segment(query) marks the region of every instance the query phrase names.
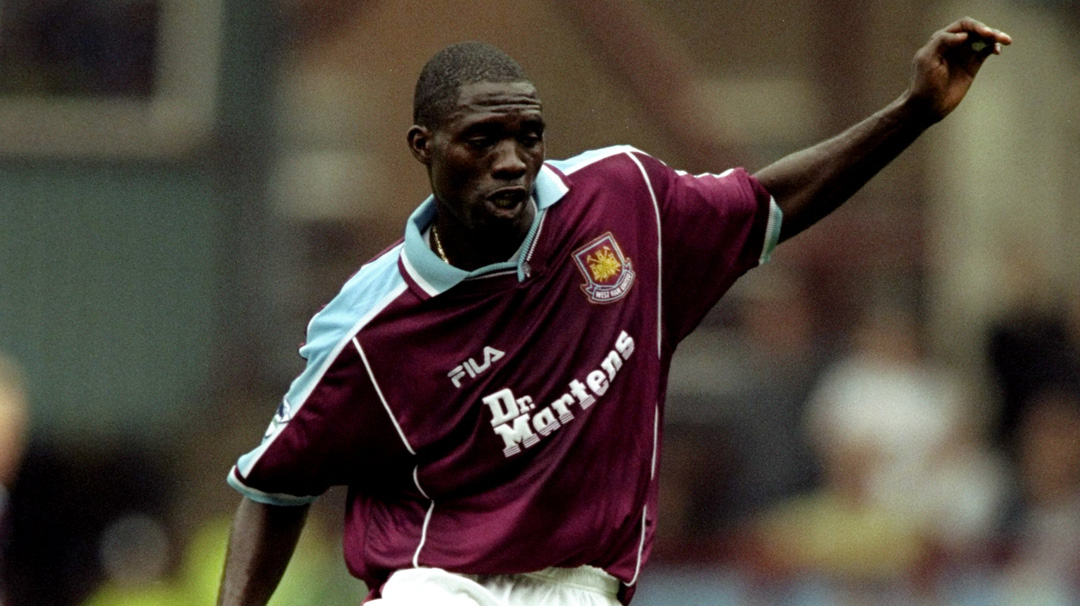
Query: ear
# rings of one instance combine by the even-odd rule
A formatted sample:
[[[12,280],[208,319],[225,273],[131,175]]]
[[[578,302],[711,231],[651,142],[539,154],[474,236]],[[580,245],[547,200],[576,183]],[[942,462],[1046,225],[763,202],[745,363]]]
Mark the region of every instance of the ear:
[[[431,152],[432,132],[426,127],[414,125],[408,130],[407,139],[408,145],[413,156],[424,165],[430,165],[431,157]]]

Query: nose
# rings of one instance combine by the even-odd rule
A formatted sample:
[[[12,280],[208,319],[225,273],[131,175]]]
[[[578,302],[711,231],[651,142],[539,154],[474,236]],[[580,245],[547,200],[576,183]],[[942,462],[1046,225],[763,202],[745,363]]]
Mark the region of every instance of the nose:
[[[515,179],[525,174],[527,167],[524,151],[516,140],[508,139],[499,143],[495,150],[495,157],[492,169],[495,177],[502,179]]]

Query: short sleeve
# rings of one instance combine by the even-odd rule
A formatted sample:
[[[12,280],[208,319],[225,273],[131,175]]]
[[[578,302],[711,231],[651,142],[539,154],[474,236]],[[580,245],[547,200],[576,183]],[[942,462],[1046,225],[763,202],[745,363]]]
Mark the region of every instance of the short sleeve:
[[[352,338],[345,336],[335,341],[322,338],[310,341],[301,351],[308,358],[305,370],[293,383],[280,404],[260,444],[239,459],[228,475],[229,484],[253,501],[278,505],[300,505],[312,502],[331,486],[340,485],[377,490],[381,481],[407,453],[380,401]],[[318,316],[312,326],[318,328]]]
[[[674,345],[692,331],[738,277],[767,260],[778,242],[782,217],[779,207],[761,184],[742,168],[732,169],[720,174],[692,175],[671,169],[654,159],[646,157],[642,160],[654,188],[660,215],[664,306],[663,313],[669,338]]]

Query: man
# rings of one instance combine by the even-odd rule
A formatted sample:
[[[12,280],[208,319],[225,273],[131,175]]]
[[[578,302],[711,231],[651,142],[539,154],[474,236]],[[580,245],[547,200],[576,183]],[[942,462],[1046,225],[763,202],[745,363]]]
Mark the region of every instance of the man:
[[[486,44],[468,43],[443,49],[425,66],[418,83],[409,149],[428,170],[433,194],[408,220],[404,240],[366,264],[309,324],[305,371],[295,380],[258,448],[241,457],[228,480],[245,496],[236,514],[219,604],[266,604],[290,557],[310,503],[331,485],[349,485],[344,549],[349,570],[370,585],[374,602],[387,606],[421,604],[615,604],[629,602],[650,548],[657,501],[656,469],[667,372],[672,352],[738,276],[767,259],[775,243],[795,235],[833,210],[962,100],[982,62],[1011,38],[969,18],[938,31],[916,55],[912,85],[898,100],[840,135],[749,175],[743,170],[696,177],[680,173],[632,147],[607,148],[559,162],[544,162],[543,116],[537,91],[514,61]]]

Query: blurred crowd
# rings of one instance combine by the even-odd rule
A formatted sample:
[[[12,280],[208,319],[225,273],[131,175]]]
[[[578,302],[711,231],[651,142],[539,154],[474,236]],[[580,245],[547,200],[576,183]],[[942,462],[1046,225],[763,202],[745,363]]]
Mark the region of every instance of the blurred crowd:
[[[851,330],[829,334],[829,319],[815,318],[800,276],[769,268],[733,292],[681,351],[674,366],[663,462],[662,518],[652,559],[634,602],[640,606],[667,604],[1035,604],[1051,606],[1080,603],[1080,302],[1065,297],[1058,306],[1017,306],[985,328],[982,377],[952,369],[932,355],[924,322],[908,305],[868,304]],[[228,511],[198,519],[178,507],[190,479],[157,452],[51,456],[26,452],[30,395],[15,361],[0,357],[0,530],[4,606],[158,606],[213,602],[228,529]],[[365,588],[346,574],[340,555],[340,510],[327,506],[325,515],[317,508],[274,604],[359,604]],[[197,464],[195,473],[223,477],[230,461]]]
[[[798,303],[804,294],[795,276],[785,276],[781,287],[749,288],[726,327],[737,336],[739,356],[753,380],[725,405],[732,410],[725,428],[669,428],[665,492],[669,507],[683,511],[675,516],[676,527],[663,527],[652,566],[641,586],[643,604],[1018,604],[1063,605],[1080,603],[1080,301],[1065,297],[1055,305],[1018,305],[986,327],[981,375],[951,367],[931,355],[925,325],[909,305],[869,304],[853,328],[835,342],[820,336]],[[703,432],[739,446],[709,460],[671,459],[703,439]],[[724,523],[704,526],[696,509],[725,517]]]

